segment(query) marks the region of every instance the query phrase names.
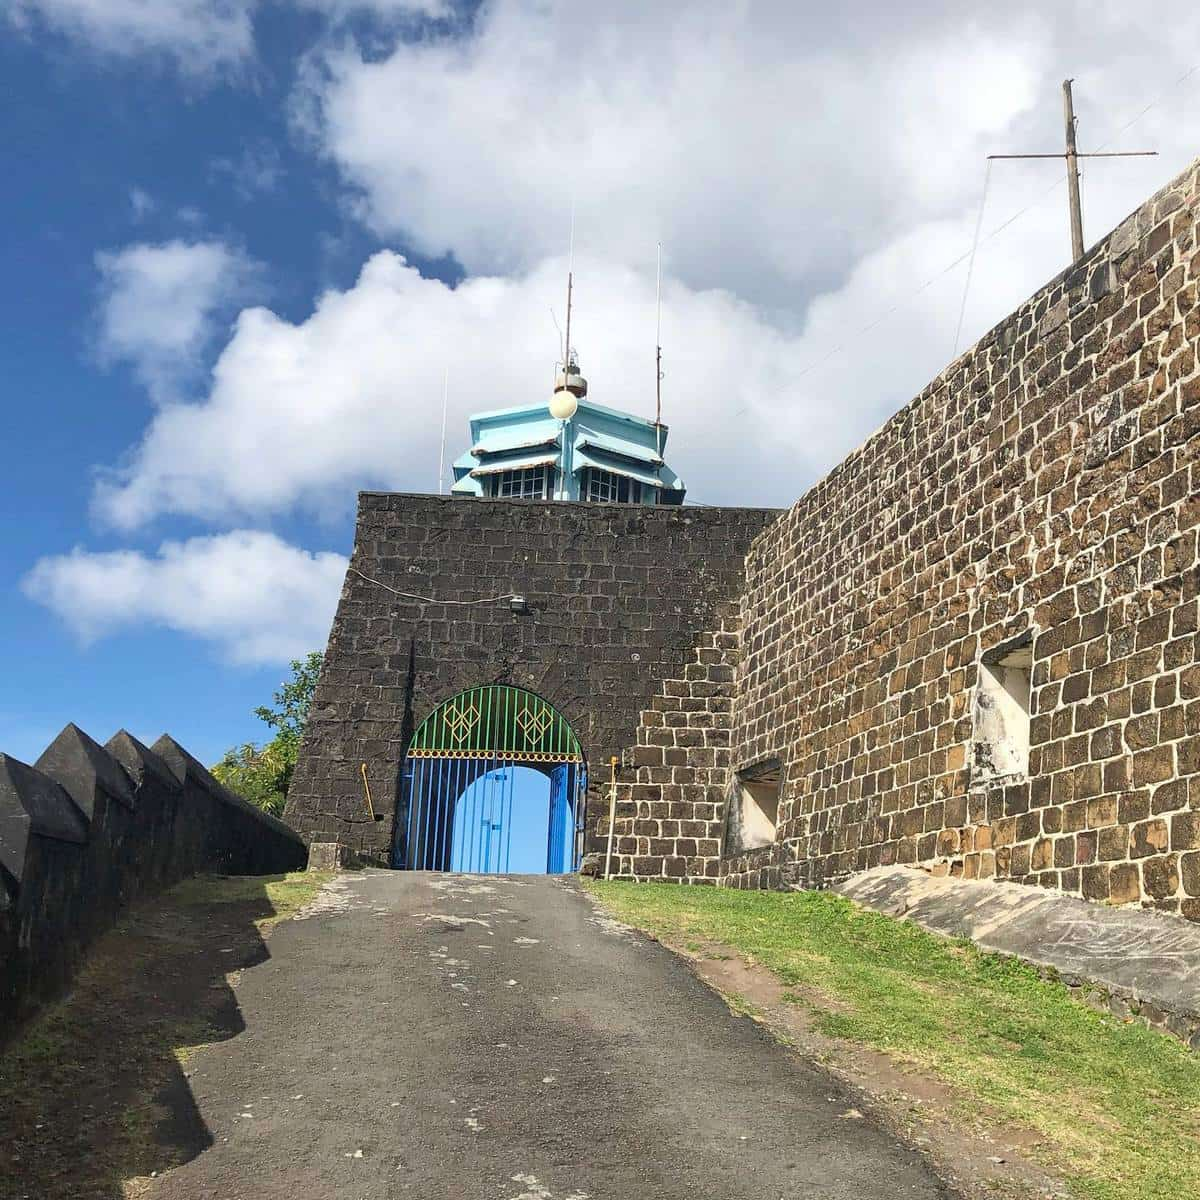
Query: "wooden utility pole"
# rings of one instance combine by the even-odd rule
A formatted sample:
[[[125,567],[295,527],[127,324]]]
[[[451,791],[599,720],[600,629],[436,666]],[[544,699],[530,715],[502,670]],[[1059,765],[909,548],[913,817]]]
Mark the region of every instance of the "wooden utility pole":
[[[1076,121],[1073,108],[1072,79],[1063,81],[1063,97],[1066,138],[1066,157],[1073,261],[1078,261],[1082,258],[1084,251],[1078,158],[1076,142]]]
[[[1031,154],[996,154],[988,156],[989,160],[1008,159],[1066,159],[1069,200],[1069,211],[1073,262],[1078,262],[1084,255],[1084,246],[1078,160],[1082,158],[1157,156],[1157,151],[1111,152],[1078,153],[1076,138],[1077,119],[1074,114],[1072,88],[1073,79],[1063,81],[1063,98],[1066,133],[1066,148],[1064,154],[1051,153]]]

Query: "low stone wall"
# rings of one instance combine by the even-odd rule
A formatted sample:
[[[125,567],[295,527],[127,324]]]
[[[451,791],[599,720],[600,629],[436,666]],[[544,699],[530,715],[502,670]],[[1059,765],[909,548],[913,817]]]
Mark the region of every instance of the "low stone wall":
[[[950,938],[969,938],[983,950],[1015,957],[1068,987],[1080,999],[1123,1020],[1133,1019],[1173,1034],[1194,1049],[1200,1050],[1200,928],[1172,913],[1101,906],[1055,892],[1008,883],[933,876],[908,866],[878,867],[833,886],[835,890],[859,903]]]
[[[303,868],[307,857],[303,842],[287,825],[267,815],[219,784],[199,762],[167,735],[159,739],[151,750],[123,731],[102,747],[74,725],[68,725],[32,767],[0,753],[0,1035],[19,1017],[62,988],[71,977],[86,946],[111,923],[123,905],[197,873],[268,874]]]

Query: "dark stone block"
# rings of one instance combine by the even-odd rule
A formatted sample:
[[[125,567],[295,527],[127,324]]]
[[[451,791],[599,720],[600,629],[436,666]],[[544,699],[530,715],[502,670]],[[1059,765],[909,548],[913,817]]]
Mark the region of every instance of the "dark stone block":
[[[24,875],[30,838],[36,836],[79,845],[87,842],[88,820],[62,787],[36,769],[5,754],[0,754],[0,864],[19,886]]]
[[[103,746],[128,773],[138,789],[145,785],[148,778],[176,792],[181,790],[179,782],[168,765],[157,755],[126,730],[120,730]]]
[[[135,807],[134,791],[130,777],[113,755],[108,752],[74,724],[68,724],[37,760],[36,767],[61,785],[90,822],[95,810],[97,795],[101,792],[128,808]]]

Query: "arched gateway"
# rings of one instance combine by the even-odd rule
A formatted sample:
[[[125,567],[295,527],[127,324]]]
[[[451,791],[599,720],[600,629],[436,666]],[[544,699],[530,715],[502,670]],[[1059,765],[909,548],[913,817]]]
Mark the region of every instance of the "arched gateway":
[[[491,684],[459,693],[430,713],[415,731],[405,759],[398,801],[393,863],[396,868],[497,873],[556,873],[576,870],[581,857],[586,789],[586,766],[580,744],[566,720],[540,696],[519,688]]]

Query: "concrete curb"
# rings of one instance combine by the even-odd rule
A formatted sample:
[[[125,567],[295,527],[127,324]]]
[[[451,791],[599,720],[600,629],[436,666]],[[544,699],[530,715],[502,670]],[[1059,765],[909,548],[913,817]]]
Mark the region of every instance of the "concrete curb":
[[[1194,1049],[1200,1049],[1200,927],[1180,917],[1152,910],[1104,907],[1056,892],[1014,884],[935,877],[909,867],[894,866],[872,869],[835,885],[833,890],[874,910],[912,921],[928,930],[951,937],[966,937],[985,950],[1011,955],[1055,975],[1085,1001],[1121,1016],[1131,1016],[1181,1039]]]

